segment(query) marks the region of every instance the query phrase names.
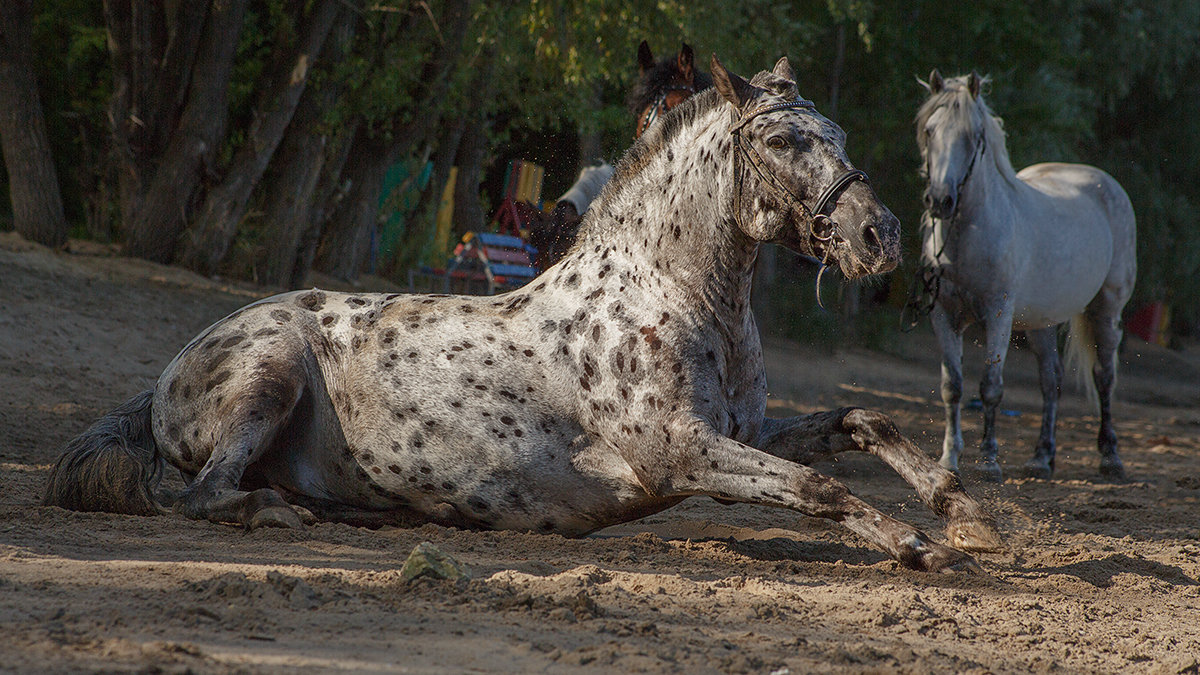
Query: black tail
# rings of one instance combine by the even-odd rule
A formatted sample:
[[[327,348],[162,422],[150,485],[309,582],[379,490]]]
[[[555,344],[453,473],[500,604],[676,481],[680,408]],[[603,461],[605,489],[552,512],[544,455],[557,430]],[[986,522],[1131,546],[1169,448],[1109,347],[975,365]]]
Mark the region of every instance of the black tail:
[[[52,470],[43,503],[79,511],[101,511],[137,515],[156,515],[163,510],[153,498],[153,491],[162,476],[163,461],[158,454],[151,427],[151,407],[153,391],[149,390],[137,395],[97,421],[82,434],[68,443]]]

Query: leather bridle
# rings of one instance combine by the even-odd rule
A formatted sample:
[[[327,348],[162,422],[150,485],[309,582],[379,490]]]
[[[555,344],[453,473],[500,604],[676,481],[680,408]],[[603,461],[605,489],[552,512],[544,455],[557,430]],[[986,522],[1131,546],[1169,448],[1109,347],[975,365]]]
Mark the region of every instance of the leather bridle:
[[[667,105],[667,97],[674,92],[686,92],[688,97],[694,94],[695,90],[693,86],[684,84],[686,85],[675,85],[665,88],[648,108],[640,122],[636,130],[635,139],[639,137],[657,120],[659,116],[666,113],[674,107]]]
[[[831,243],[838,244],[846,242],[840,232],[839,224],[825,212],[830,203],[843,188],[855,181],[869,182],[867,174],[859,169],[848,170],[839,175],[819,196],[812,209],[779,180],[753,146],[740,132],[753,119],[763,114],[786,109],[815,110],[815,103],[799,97],[795,100],[765,105],[734,119],[730,129],[736,150],[734,154],[734,217],[737,218],[742,206],[741,162],[749,162],[762,182],[783,201],[808,219],[811,238],[822,244]],[[827,261],[831,251],[825,250],[823,264]]]

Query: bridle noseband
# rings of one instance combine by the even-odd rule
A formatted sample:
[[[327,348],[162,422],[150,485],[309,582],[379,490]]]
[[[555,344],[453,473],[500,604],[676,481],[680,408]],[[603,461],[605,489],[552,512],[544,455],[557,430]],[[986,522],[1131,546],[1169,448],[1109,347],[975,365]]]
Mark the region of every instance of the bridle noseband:
[[[795,100],[765,105],[734,119],[730,129],[736,150],[734,154],[734,216],[736,220],[741,210],[742,188],[740,177],[742,173],[739,161],[748,161],[762,182],[775,194],[808,219],[811,239],[823,244],[830,243],[841,244],[846,242],[839,232],[839,224],[828,215],[824,213],[829,204],[844,187],[855,181],[868,182],[867,173],[857,169],[847,170],[837,177],[819,196],[813,209],[806,204],[778,179],[752,145],[740,132],[753,119],[763,114],[786,109],[798,109],[815,110],[815,103],[798,97]],[[831,250],[825,250],[823,264],[828,261]]]
[[[658,96],[645,114],[636,131],[635,138],[639,137],[657,120],[659,116],[671,110],[673,106],[667,106],[667,97],[673,92],[686,92],[689,97],[695,93],[695,89],[692,85],[676,85],[665,88]]]

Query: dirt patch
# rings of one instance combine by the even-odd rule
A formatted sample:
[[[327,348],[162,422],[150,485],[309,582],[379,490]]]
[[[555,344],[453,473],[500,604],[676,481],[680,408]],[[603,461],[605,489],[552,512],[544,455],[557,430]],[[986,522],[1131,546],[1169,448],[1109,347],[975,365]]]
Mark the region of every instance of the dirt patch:
[[[19,671],[277,672],[357,670],[375,672],[947,672],[1129,672],[1194,673],[1200,671],[1200,357],[1130,341],[1124,352],[1116,415],[1130,484],[1112,485],[1096,481],[1095,419],[1077,393],[1067,392],[1061,409],[1057,479],[968,486],[996,516],[1012,550],[981,558],[986,576],[910,573],[835,524],[784,511],[692,499],[669,511],[581,539],[518,533],[474,533],[439,527],[370,530],[335,524],[249,532],[174,516],[140,517],[74,513],[38,505],[48,469],[62,444],[108,410],[152,382],[190,336],[265,291],[111,255],[104,247],[57,254],[0,234],[0,517],[0,627],[4,668]],[[852,350],[831,354],[767,339],[772,415],[787,415],[852,404],[881,409],[932,455],[941,444],[936,351],[930,336],[918,332],[896,343],[888,354]],[[1040,402],[1031,354],[1017,350],[1010,356],[1000,428],[1002,466],[1012,473],[1028,456],[1038,433]],[[870,456],[844,456],[818,466],[882,509],[933,533],[940,525],[902,481]],[[471,569],[471,581],[401,580],[398,572],[412,547],[429,540]],[[979,414],[963,414],[969,446],[979,437]],[[979,375],[978,348],[968,349],[968,380]]]

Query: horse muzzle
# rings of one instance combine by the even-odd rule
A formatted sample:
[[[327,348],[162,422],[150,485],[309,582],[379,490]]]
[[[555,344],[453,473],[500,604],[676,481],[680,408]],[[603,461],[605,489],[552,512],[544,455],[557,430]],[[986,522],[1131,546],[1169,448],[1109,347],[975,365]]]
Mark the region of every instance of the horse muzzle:
[[[953,216],[957,207],[957,196],[952,189],[944,188],[936,188],[932,186],[924,190],[923,201],[925,207],[934,218],[947,219]]]

